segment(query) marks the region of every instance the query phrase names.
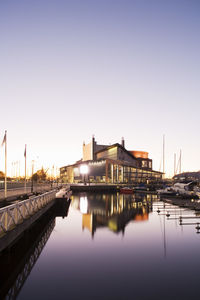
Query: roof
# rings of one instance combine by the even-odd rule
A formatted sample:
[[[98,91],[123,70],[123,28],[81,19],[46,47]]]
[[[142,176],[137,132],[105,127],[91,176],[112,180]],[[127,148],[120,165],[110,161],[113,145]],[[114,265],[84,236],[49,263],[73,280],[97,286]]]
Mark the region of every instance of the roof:
[[[121,148],[124,152],[125,152],[132,158],[136,160],[138,159],[133,155],[120,144],[119,143],[115,143],[115,144],[109,146],[94,153],[97,154],[101,152],[105,152],[103,151],[107,150],[117,147]]]

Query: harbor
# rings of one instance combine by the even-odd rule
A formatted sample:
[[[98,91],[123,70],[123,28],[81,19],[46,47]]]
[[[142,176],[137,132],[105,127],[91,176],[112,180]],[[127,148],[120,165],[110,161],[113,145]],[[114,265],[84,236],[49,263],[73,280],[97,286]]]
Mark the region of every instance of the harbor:
[[[199,216],[197,212],[174,203],[160,201],[157,195],[136,193],[131,195],[116,193],[96,193],[78,192],[71,195],[71,202],[62,201],[55,203],[13,244],[9,247],[9,251],[3,251],[0,258],[2,268],[0,290],[2,299],[10,297],[10,299],[26,299],[31,294],[35,298],[42,298],[55,299],[56,294],[55,285],[59,287],[59,295],[67,294],[69,298],[79,299],[83,293],[89,292],[91,296],[101,299],[108,295],[120,299],[124,296],[127,300],[134,286],[135,299],[145,299],[154,298],[170,299],[171,289],[181,297],[188,297],[195,294],[198,284],[198,268],[193,267],[198,261],[199,236],[196,228]],[[74,290],[73,283],[78,273],[80,277],[79,289]],[[37,289],[41,279],[44,286],[49,288]],[[186,264],[185,259],[186,252],[190,257],[190,262]],[[188,285],[182,285],[182,273]],[[176,284],[171,275],[172,273],[176,275]],[[152,268],[154,268],[153,276],[149,277]],[[163,280],[156,285],[161,275]],[[120,265],[121,273],[116,271]],[[57,275],[62,274],[63,280]],[[134,269],[129,265],[134,263]],[[112,275],[112,281],[108,280]],[[170,291],[167,285],[171,285]],[[188,222],[193,224],[187,226]],[[150,288],[155,285],[155,289]],[[143,284],[146,288],[142,289]]]
[[[2,208],[0,208],[0,252],[10,247],[14,242],[52,207],[59,199],[64,203],[73,195],[81,194],[83,195],[87,194],[95,196],[96,195],[105,195],[113,194],[124,201],[126,195],[132,198],[132,200],[149,198],[153,199],[155,197],[159,200],[165,203],[184,208],[196,211],[200,211],[200,199],[193,194],[185,194],[186,192],[185,186],[189,184],[176,184],[169,189],[149,191],[147,188],[143,189],[139,187],[131,188],[125,185],[85,184],[68,184],[55,187],[54,189],[52,184],[50,190],[44,191],[45,186],[43,186],[43,192],[37,192],[30,194],[19,194],[2,201]],[[185,191],[183,195],[181,195],[181,190]],[[190,187],[189,193],[193,193]],[[174,193],[175,189],[176,187],[176,195]],[[177,187],[181,187],[178,191]],[[142,201],[143,205],[144,201]]]
[[[59,0],[55,1],[41,0],[1,0],[0,5],[0,28],[1,36],[0,59],[0,212],[0,300],[195,300],[199,299],[200,241],[200,142],[198,138],[200,98],[200,41],[199,37],[200,19],[200,1],[194,0],[124,0],[103,0],[99,1],[83,0]]]

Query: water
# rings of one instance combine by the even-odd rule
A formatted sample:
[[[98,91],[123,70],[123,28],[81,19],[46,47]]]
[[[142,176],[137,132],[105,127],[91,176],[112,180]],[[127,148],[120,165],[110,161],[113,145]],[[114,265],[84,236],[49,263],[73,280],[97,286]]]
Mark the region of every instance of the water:
[[[78,194],[73,196],[69,209],[66,203],[48,213],[32,231],[22,239],[10,254],[5,253],[1,258],[1,291],[14,296],[18,295],[17,299],[133,299],[137,300],[150,299],[198,299],[198,290],[200,263],[200,238],[195,227],[199,219],[183,219],[184,223],[195,223],[191,225],[179,225],[179,216],[195,216],[194,212],[169,205],[158,201],[154,195],[110,195]],[[168,210],[171,214],[169,218],[165,217]],[[160,213],[156,212],[159,207]]]

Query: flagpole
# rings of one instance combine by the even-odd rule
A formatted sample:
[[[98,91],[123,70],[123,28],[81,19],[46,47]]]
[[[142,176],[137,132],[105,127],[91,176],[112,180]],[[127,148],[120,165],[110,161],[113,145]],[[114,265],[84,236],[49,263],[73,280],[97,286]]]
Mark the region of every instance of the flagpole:
[[[4,186],[5,192],[5,198],[7,198],[7,131],[5,131],[5,188]]]
[[[25,143],[25,154],[24,152],[25,160],[25,193],[26,191],[26,149],[27,145]]]

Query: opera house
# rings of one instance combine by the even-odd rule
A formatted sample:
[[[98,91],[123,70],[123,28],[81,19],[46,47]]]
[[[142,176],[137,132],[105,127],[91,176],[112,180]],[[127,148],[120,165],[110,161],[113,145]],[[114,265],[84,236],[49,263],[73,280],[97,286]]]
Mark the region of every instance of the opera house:
[[[60,168],[60,176],[63,182],[74,183],[88,182],[91,183],[105,183],[109,184],[128,183],[133,184],[144,183],[144,184],[162,180],[162,173],[152,169],[152,160],[148,156],[148,152],[131,150],[127,150],[125,147],[125,142],[123,137],[121,143],[116,143],[112,145],[98,145],[93,135],[91,142],[88,144],[83,143],[83,155],[82,159],[71,165],[65,166]]]

